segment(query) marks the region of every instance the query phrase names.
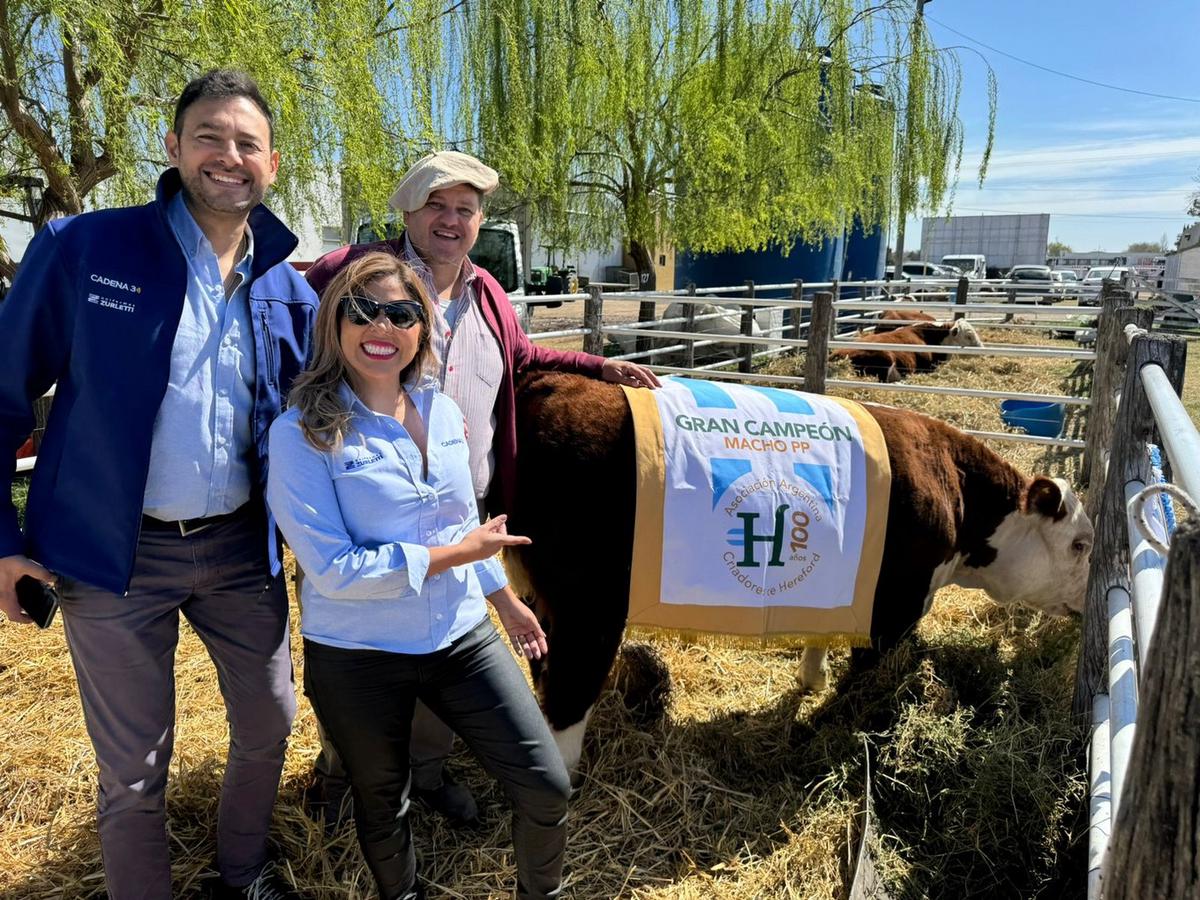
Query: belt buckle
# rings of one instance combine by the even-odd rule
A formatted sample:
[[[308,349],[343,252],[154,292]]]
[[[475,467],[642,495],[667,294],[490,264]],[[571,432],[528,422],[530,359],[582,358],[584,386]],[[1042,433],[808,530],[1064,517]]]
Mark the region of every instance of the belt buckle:
[[[181,537],[187,537],[193,534],[200,532],[209,527],[211,523],[203,520],[191,519],[193,520],[178,520],[176,524],[178,525]],[[189,522],[197,522],[201,523],[193,527],[189,527]]]

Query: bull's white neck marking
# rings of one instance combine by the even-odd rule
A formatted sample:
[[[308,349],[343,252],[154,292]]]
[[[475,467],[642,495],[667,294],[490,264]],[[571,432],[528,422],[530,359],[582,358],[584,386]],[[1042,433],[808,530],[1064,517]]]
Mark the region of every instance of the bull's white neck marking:
[[[582,746],[587,723],[593,708],[589,707],[580,721],[561,731],[552,729],[553,736],[568,771],[573,774],[577,771],[582,753]]]
[[[929,588],[925,601],[922,616],[930,611],[936,592],[941,588],[950,584],[963,584],[962,573],[962,563],[964,558],[962,554],[956,553],[947,561],[936,566],[931,576]]]

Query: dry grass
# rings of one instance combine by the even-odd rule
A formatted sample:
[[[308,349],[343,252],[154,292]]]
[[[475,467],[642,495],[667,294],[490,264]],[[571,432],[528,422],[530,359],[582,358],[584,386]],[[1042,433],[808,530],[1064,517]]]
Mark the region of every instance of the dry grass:
[[[585,746],[585,782],[572,807],[568,894],[581,899],[842,898],[868,754],[873,770],[881,868],[896,897],[1082,897],[1082,735],[1068,720],[1077,631],[1075,623],[1000,610],[976,592],[946,588],[916,636],[872,670],[850,674],[847,654],[833,654],[834,689],[813,697],[797,689],[798,650],[759,650],[661,639],[650,642],[674,681],[668,715],[648,724],[628,711],[618,690],[604,694]],[[0,898],[101,897],[103,883],[93,820],[94,766],[60,625],[46,632],[0,626],[0,715],[5,753],[0,765]],[[227,732],[213,671],[195,635],[185,625],[177,659],[178,731],[169,798],[177,896],[194,896],[214,854],[215,809]],[[455,832],[418,808],[413,825],[432,899],[509,897],[514,877],[503,796],[465,753],[451,763],[480,799],[487,825],[477,832]],[[300,800],[317,747],[312,711],[302,699],[277,809],[274,834],[301,888],[319,898],[366,898],[374,895],[349,829],[329,839],[301,813]],[[1085,379],[1068,364],[957,358],[923,381],[1065,392]],[[872,394],[877,399],[929,409],[962,426],[1001,430],[993,403]],[[1017,444],[997,447],[1024,469],[1072,473],[1072,458]],[[1010,333],[985,334],[985,341],[1032,341]]]

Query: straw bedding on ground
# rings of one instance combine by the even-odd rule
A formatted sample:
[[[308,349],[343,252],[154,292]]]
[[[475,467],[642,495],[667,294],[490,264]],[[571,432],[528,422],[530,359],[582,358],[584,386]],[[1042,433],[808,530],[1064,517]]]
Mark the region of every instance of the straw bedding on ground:
[[[585,749],[585,780],[573,805],[567,859],[569,897],[653,899],[842,898],[856,840],[869,760],[879,837],[875,848],[885,880],[897,898],[1082,897],[1084,818],[1083,734],[1068,718],[1078,628],[1074,622],[996,608],[979,592],[945,589],[915,636],[873,670],[850,675],[846,653],[832,655],[834,689],[813,697],[797,690],[798,649],[752,649],[670,639],[638,643],[626,657],[623,676],[596,708]],[[60,624],[45,633],[0,626],[0,898],[103,897],[103,883],[93,819],[94,765]],[[178,727],[168,800],[177,896],[197,896],[202,878],[211,876],[216,806],[227,732],[213,670],[194,634],[184,625],[177,658]],[[453,831],[418,806],[413,825],[431,898],[508,897],[513,875],[505,799],[468,756],[460,752],[450,765],[480,798],[486,824],[478,831]],[[317,899],[373,897],[350,827],[329,838],[302,813],[301,800],[317,745],[312,711],[302,698],[275,819],[274,838],[298,885]],[[952,360],[936,373],[913,381],[1078,394],[1087,375],[1072,363],[988,357]],[[854,395],[918,408],[970,429],[1003,430],[991,401],[859,391]],[[996,448],[1023,469],[1075,477],[1075,457],[1038,447],[996,443]],[[647,664],[668,670],[672,690],[631,711],[625,703],[643,699]],[[984,342],[1043,342],[1033,334],[992,331]],[[665,716],[647,715],[647,708],[667,699]],[[797,361],[778,361],[772,371],[795,370]]]

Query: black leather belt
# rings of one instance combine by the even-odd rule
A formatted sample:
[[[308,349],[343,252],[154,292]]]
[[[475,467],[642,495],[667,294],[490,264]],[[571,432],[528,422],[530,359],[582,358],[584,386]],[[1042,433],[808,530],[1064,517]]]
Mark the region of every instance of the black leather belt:
[[[142,521],[142,530],[166,531],[178,534],[183,537],[192,535],[219,524],[235,519],[244,515],[249,504],[245,504],[233,512],[206,517],[171,521],[160,520],[144,514]]]

